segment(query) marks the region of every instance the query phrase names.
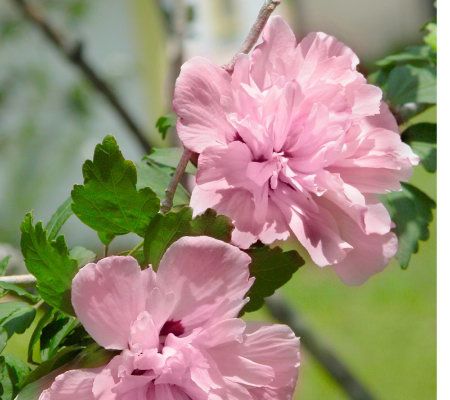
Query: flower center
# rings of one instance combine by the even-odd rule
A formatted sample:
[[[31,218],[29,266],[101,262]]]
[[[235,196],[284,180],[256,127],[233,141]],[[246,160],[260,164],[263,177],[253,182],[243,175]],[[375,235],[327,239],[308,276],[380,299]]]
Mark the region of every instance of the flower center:
[[[160,333],[160,337],[165,337],[169,335],[171,333],[176,336],[178,337],[182,335],[185,331],[183,325],[182,325],[180,320],[176,321],[172,320],[170,320],[165,323],[161,329]]]

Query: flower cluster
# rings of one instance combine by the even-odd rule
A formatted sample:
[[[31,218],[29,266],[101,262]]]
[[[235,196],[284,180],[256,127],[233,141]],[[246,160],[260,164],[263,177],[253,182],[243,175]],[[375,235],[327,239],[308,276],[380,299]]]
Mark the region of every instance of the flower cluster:
[[[167,250],[156,274],[150,267],[142,271],[133,257],[112,256],[83,267],[72,281],[72,301],[76,314],[89,334],[104,348],[121,351],[106,366],[94,369],[71,370],[57,377],[51,387],[41,394],[39,400],[222,400],[287,400],[291,399],[296,382],[299,363],[299,341],[287,326],[277,325],[247,324],[236,316],[246,303],[245,295],[253,283],[248,270],[249,256],[234,246],[208,237],[186,237],[177,241]]]
[[[250,54],[239,57],[231,74],[204,58],[193,58],[184,65],[176,85],[174,108],[178,116],[177,132],[184,145],[200,155],[196,183],[190,204],[197,215],[210,207],[230,217],[234,223],[233,242],[244,249],[258,240],[266,244],[286,239],[293,233],[308,252],[315,264],[321,266],[332,265],[343,281],[357,285],[385,267],[388,261],[397,252],[397,238],[391,231],[392,223],[389,215],[377,195],[401,189],[400,182],[408,179],[419,158],[401,140],[395,119],[382,100],[381,90],[367,83],[363,75],[357,71],[358,58],[348,47],[324,33],[310,33],[299,44],[289,26],[279,17],[272,17],[264,31],[262,40]]]

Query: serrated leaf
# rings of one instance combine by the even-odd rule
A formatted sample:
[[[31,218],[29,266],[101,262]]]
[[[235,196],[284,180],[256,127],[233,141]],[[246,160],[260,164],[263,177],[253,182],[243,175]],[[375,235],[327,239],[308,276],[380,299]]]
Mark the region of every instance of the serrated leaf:
[[[417,103],[436,104],[436,72],[435,68],[430,66],[426,67],[418,67],[411,65],[396,66],[389,74],[385,87],[387,99],[392,104],[398,106],[407,103]]]
[[[72,207],[72,199],[69,197],[60,205],[49,221],[46,226],[46,230],[48,233],[48,237],[50,241],[56,238],[58,234],[62,227],[73,214]]]
[[[9,262],[9,261],[11,257],[12,256],[8,255],[0,260],[0,276],[3,276],[5,274],[7,266],[8,266]]]
[[[243,312],[249,312],[256,311],[264,305],[264,299],[272,295],[277,289],[281,287],[289,281],[294,273],[304,264],[304,261],[296,251],[283,251],[280,247],[271,248],[264,246],[249,249],[247,252],[252,259],[250,266],[250,275],[255,277],[255,282],[246,295],[251,299],[244,308]]]
[[[32,216],[29,212],[26,216],[21,226],[22,235],[21,240],[21,247],[27,269],[37,280],[37,289],[42,298],[50,305],[56,308],[71,314],[73,310],[71,303],[70,294],[72,280],[78,270],[76,261],[70,258],[68,250],[63,236],[59,236],[54,240],[49,240],[41,222],[33,226]]]
[[[144,158],[145,161],[149,161],[160,166],[165,167],[169,167],[175,170],[181,158],[183,153],[183,149],[179,147],[171,147],[169,148],[152,148],[150,154],[146,155]],[[184,172],[191,174],[196,174],[196,169],[194,165],[189,162]]]
[[[155,125],[155,126],[158,130],[158,131],[161,135],[162,139],[165,140],[167,133],[169,129],[176,126],[176,115],[172,113],[160,117],[157,121]]]
[[[396,225],[395,229],[399,242],[399,248],[396,256],[402,268],[407,268],[412,255],[418,251],[419,245],[419,241],[426,241],[429,237],[429,225],[433,218],[433,214],[432,210],[436,207],[436,203],[426,194],[412,185],[406,183],[402,183],[403,190],[399,192],[393,192],[383,197],[383,201],[388,209],[392,219]]]
[[[35,318],[36,312],[35,308],[25,303],[21,302],[6,302],[4,303],[0,303],[0,327],[6,332],[8,340],[13,334],[20,334],[24,332],[31,324]]]
[[[437,125],[433,123],[420,123],[408,127],[402,134],[402,140],[410,145],[412,149],[420,158],[422,164],[427,171],[432,173],[436,172],[437,162],[437,148],[436,144],[437,138]]]
[[[144,256],[146,263],[150,263],[155,267],[157,267],[164,253],[170,245],[178,239],[184,236],[201,236],[205,235],[228,242],[231,240],[231,232],[233,228],[229,219],[224,216],[218,216],[214,210],[208,209],[204,214],[192,219],[192,208],[186,207],[181,210],[158,215],[151,223],[146,233],[144,240]]]
[[[138,176],[137,187],[142,188],[151,187],[160,199],[165,198],[165,191],[171,179],[174,170],[171,168],[159,166],[148,159],[142,161],[137,164],[137,174]],[[174,206],[180,206],[189,204],[189,194],[182,185],[178,185],[174,199]]]
[[[133,162],[125,160],[113,136],[107,136],[102,143],[96,146],[93,161],[89,160],[84,163],[83,168],[84,185],[75,185],[72,191],[72,209],[81,221],[98,232],[101,239],[105,244],[109,243],[114,236],[122,235],[133,232],[143,237],[149,223],[159,210],[159,201],[154,192],[148,187],[138,190],[136,186],[137,180],[136,168]]]

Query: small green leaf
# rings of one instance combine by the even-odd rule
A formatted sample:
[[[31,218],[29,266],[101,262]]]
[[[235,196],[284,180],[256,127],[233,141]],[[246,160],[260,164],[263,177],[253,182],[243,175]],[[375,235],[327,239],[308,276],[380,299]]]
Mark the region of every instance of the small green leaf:
[[[138,190],[136,186],[137,180],[136,168],[133,162],[125,160],[113,136],[107,136],[102,143],[96,146],[93,161],[89,160],[84,163],[83,168],[84,185],[75,185],[72,191],[72,209],[81,221],[98,232],[100,237],[104,244],[108,244],[114,236],[127,234],[133,232],[143,237],[149,223],[159,210],[159,201],[154,192],[148,187]]]
[[[429,237],[429,225],[433,218],[433,210],[436,206],[435,202],[426,194],[410,184],[402,183],[403,190],[399,192],[394,192],[384,196],[383,201],[388,209],[392,219],[396,225],[395,229],[399,242],[399,248],[396,256],[402,268],[407,268],[412,254],[417,253],[419,246],[419,241],[426,241]]]
[[[6,330],[6,329],[1,326],[0,327],[0,355],[6,346],[8,339],[8,334]]]
[[[424,167],[427,171],[432,173],[436,172],[437,162],[437,149],[436,145],[437,137],[437,125],[433,123],[418,123],[407,128],[402,134],[403,141],[409,144],[415,153],[419,156]]]
[[[5,357],[1,356],[0,359],[0,400],[13,400],[14,396],[14,386],[7,363]]]
[[[69,196],[59,207],[56,211],[52,216],[50,220],[46,226],[46,229],[48,233],[48,239],[51,240],[55,239],[62,227],[69,218],[73,215],[72,206],[72,200]]]
[[[165,140],[169,129],[176,126],[176,115],[171,113],[160,117],[157,121],[155,125],[161,135],[162,139]]]
[[[21,302],[6,302],[4,303],[0,303],[0,327],[3,328],[7,335],[8,340],[14,333],[20,334],[24,332],[30,326],[34,319],[36,314],[35,308],[25,303]]]
[[[289,281],[294,273],[304,264],[304,261],[296,251],[290,251],[284,252],[280,247],[270,248],[266,246],[262,247],[251,248],[247,251],[252,259],[250,266],[250,275],[255,277],[255,282],[246,296],[250,297],[250,301],[245,307],[243,311],[248,312],[256,311],[264,305],[264,299],[273,294],[277,289],[281,287]]]
[[[5,274],[7,266],[8,266],[9,261],[11,257],[9,254],[8,256],[7,256],[0,260],[0,276],[3,276]]]
[[[437,50],[437,24],[434,22],[429,22],[429,23],[425,25],[424,29],[426,33],[424,37],[424,41],[430,48],[436,52]]]
[[[174,169],[160,166],[147,159],[138,163],[137,166],[137,177],[138,175],[137,185],[138,189],[142,188],[151,187],[160,199],[165,198],[165,191],[172,177]],[[189,194],[182,185],[178,185],[174,199],[174,206],[189,205]]]
[[[144,241],[144,254],[146,263],[150,262],[155,267],[157,267],[164,253],[171,244],[183,236],[201,236],[205,235],[228,242],[231,240],[231,232],[233,228],[229,219],[224,216],[218,216],[215,211],[209,209],[203,214],[192,219],[192,208],[186,207],[178,211],[170,212],[166,214],[159,214],[151,223],[146,233]]]
[[[91,262],[93,262],[96,258],[96,254],[90,250],[80,246],[75,246],[77,247],[72,248],[69,253],[71,259],[76,260],[77,262],[78,268],[80,268]]]
[[[39,301],[39,297],[35,295],[34,295],[23,288],[19,286],[12,283],[6,282],[1,282],[0,280],[0,297],[4,296],[6,293],[11,292],[20,297],[22,297],[27,300],[33,303],[35,303]]]
[[[76,261],[70,258],[68,250],[63,236],[59,236],[54,240],[49,240],[41,222],[39,221],[34,227],[31,213],[26,215],[21,227],[22,234],[21,241],[21,247],[22,251],[28,271],[37,278],[37,290],[44,300],[50,305],[68,313],[73,313],[70,297],[70,293],[72,280],[78,270]]]
[[[412,46],[406,48],[402,52],[390,55],[376,62],[376,66],[383,68],[390,68],[401,64],[417,62],[429,62],[431,58],[430,49],[428,46]]]
[[[419,103],[436,104],[436,71],[434,67],[418,67],[410,65],[402,65],[394,68],[390,73],[385,86],[386,94],[388,101],[392,104],[398,106],[407,103]]]
[[[21,383],[25,377],[30,371],[30,369],[28,365],[19,359],[11,355],[7,355],[0,357],[0,400],[12,400],[17,393]]]
[[[175,170],[180,160],[183,153],[183,149],[179,147],[172,147],[168,148],[153,148],[150,153],[150,154],[145,156],[144,159],[145,161],[149,161],[160,166],[165,167],[169,167]],[[189,163],[186,168],[184,172],[191,174],[196,174],[196,169],[193,164]]]

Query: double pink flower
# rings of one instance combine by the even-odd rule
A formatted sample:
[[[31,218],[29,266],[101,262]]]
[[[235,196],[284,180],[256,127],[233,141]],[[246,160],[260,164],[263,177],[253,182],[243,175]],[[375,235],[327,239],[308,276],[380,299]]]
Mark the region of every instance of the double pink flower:
[[[185,63],[176,85],[174,108],[179,117],[177,131],[184,145],[200,155],[195,186],[190,205],[198,215],[210,207],[232,218],[235,228],[232,242],[245,249],[258,240],[266,244],[287,239],[293,232],[318,266],[331,265],[345,282],[353,284],[361,283],[371,275],[383,269],[397,250],[397,237],[391,232],[392,224],[389,214],[378,198],[379,194],[402,189],[399,182],[407,180],[418,160],[409,147],[401,141],[395,119],[382,100],[381,90],[367,83],[365,77],[355,69],[359,61],[352,50],[332,37],[322,33],[310,33],[299,44],[288,25],[279,17],[272,17],[264,30],[262,40],[250,55],[241,54],[231,74],[206,59],[197,57]]]
[[[41,394],[39,400],[264,400],[292,400],[299,363],[299,342],[289,327],[280,325],[247,324],[236,316],[246,303],[245,295],[255,280],[249,276],[249,256],[234,246],[208,237],[186,237],[177,241],[167,250],[156,273],[150,267],[142,271],[135,258],[115,256],[84,266],[72,281],[72,301],[76,314],[88,333],[104,348],[121,351],[105,367],[95,369],[71,370],[57,377],[52,386]]]

